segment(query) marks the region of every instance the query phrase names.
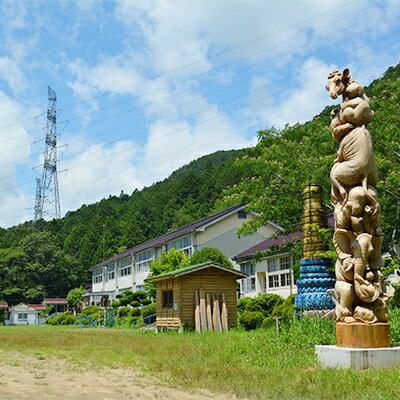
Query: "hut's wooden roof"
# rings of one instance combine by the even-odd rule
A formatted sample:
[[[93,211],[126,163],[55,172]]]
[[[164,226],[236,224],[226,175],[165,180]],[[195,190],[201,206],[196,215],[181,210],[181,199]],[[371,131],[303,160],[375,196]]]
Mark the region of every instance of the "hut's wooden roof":
[[[236,276],[236,279],[245,278],[247,277],[247,275],[239,271],[219,265],[215,263],[211,262],[206,262],[204,263],[192,265],[178,269],[162,274],[152,277],[147,278],[145,281],[150,282],[154,282],[165,279],[178,277],[192,273],[197,272],[204,269],[211,268],[222,270]]]

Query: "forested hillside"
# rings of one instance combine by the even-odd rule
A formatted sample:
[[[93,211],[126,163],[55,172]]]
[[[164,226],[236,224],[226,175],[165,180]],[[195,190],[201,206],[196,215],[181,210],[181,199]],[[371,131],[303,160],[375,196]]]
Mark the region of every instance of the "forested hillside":
[[[289,229],[298,229],[303,206],[301,192],[306,184],[313,182],[321,184],[324,190],[328,208],[330,187],[329,174],[337,149],[329,128],[330,107],[307,123],[288,126],[281,130],[271,129],[258,131],[259,142],[255,147],[241,151],[222,151],[203,157],[176,171],[168,179],[128,195],[114,196],[91,205],[85,205],[61,219],[48,222],[40,221],[35,224],[29,222],[7,229],[0,229],[0,299],[39,299],[43,296],[65,295],[69,289],[88,282],[89,278],[87,269],[104,258],[108,258],[120,251],[189,223],[219,209],[242,202],[261,214],[253,224],[242,229],[242,233],[249,233],[270,219]],[[400,66],[390,67],[383,77],[374,81],[366,90],[371,100],[371,107],[375,112],[375,119],[369,126],[374,142],[380,181],[378,187],[383,212],[382,223],[384,230],[386,249],[391,243],[399,241],[400,163],[400,134],[399,130],[400,114]],[[104,236],[104,256],[103,251],[103,232]]]
[[[281,130],[271,129],[258,131],[259,143],[239,159],[235,164],[236,169],[249,171],[251,177],[242,180],[239,184],[225,190],[223,199],[219,201],[218,206],[222,207],[242,202],[260,213],[260,216],[242,229],[242,233],[247,233],[272,220],[283,226],[298,230],[298,223],[301,219],[302,205],[301,191],[309,183],[317,183],[323,186],[326,204],[332,210],[330,202],[330,183],[329,174],[335,158],[338,145],[333,139],[329,128],[330,122],[329,114],[333,107],[329,107],[309,122],[286,127]],[[384,232],[386,250],[391,250],[390,245],[400,240],[399,224],[400,184],[400,65],[388,69],[383,77],[375,81],[365,90],[371,101],[371,109],[375,111],[375,117],[372,123],[368,126],[373,138],[379,178],[378,188],[382,210],[382,225]]]
[[[84,205],[76,211],[67,213],[61,220],[29,222],[7,229],[0,229],[0,297],[10,300],[27,298],[32,299],[48,296],[64,295],[71,288],[88,283],[89,279],[88,268],[103,260],[103,232],[104,234],[104,257],[108,258],[123,250],[199,219],[209,214],[213,209],[215,201],[227,184],[233,184],[239,181],[245,172],[232,168],[233,160],[241,153],[237,150],[231,151],[220,151],[196,160],[174,172],[169,178],[129,195],[112,196],[92,205]]]

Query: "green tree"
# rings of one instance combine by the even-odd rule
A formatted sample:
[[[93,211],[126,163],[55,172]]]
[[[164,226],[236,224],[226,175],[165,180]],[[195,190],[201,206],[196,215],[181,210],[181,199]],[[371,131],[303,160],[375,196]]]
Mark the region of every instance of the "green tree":
[[[204,248],[194,252],[190,259],[190,263],[191,265],[203,263],[210,261],[222,266],[233,269],[233,264],[229,260],[219,249],[215,248]]]
[[[77,309],[80,302],[83,301],[83,296],[86,292],[84,288],[83,287],[79,287],[77,288],[72,289],[68,292],[67,299],[68,303],[75,311],[75,312],[79,311]]]
[[[190,265],[189,257],[180,250],[172,248],[168,253],[164,252],[162,253],[161,257],[153,261],[150,266],[151,276],[155,276],[175,270]]]

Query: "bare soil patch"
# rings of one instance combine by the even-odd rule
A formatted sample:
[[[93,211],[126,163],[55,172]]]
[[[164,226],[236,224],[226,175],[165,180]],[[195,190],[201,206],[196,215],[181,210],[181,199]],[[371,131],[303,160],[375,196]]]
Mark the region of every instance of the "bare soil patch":
[[[138,369],[130,368],[110,368],[76,365],[65,360],[49,357],[27,355],[23,353],[14,351],[0,351],[0,400],[22,400],[29,399],[52,400],[56,399],[71,400],[112,400],[139,399],[144,400],[163,399],[180,400],[184,399],[193,400],[226,400],[236,398],[231,395],[219,395],[196,391],[192,392],[175,388],[156,378],[147,375]]]

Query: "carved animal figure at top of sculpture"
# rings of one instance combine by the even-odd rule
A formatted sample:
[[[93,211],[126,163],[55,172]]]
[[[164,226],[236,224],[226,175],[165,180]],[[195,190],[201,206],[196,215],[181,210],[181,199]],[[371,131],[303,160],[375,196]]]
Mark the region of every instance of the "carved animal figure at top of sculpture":
[[[363,87],[358,82],[354,81],[347,68],[342,73],[338,71],[334,71],[328,74],[328,81],[326,87],[330,94],[331,98],[335,99],[340,95],[342,95],[343,99],[339,113],[340,125],[348,123],[358,126],[366,125],[371,122],[374,116],[374,112],[370,108],[370,103],[369,98],[365,95]]]
[[[382,274],[380,269],[383,265],[381,250],[383,238],[380,223],[380,215],[381,211],[376,190],[377,174],[371,135],[366,126],[372,120],[374,113],[370,110],[369,101],[362,86],[353,80],[347,68],[342,72],[334,71],[329,74],[326,88],[334,100],[341,94],[344,100],[340,107],[331,111],[331,126],[333,137],[339,144],[335,161],[331,171],[332,193],[332,202],[334,206],[335,226],[334,243],[338,257],[335,267],[336,280],[335,289],[338,300],[336,311],[337,320],[347,323],[358,321],[370,324],[388,321],[387,296],[382,290]]]
[[[341,141],[337,153],[337,157],[334,165],[331,171],[332,191],[332,201],[334,204],[341,200],[344,203],[348,198],[348,194],[346,188],[351,186],[362,185],[366,193],[367,189],[367,185],[375,186],[377,182],[377,176],[376,167],[371,138],[369,131],[364,127],[360,127],[352,130]]]

